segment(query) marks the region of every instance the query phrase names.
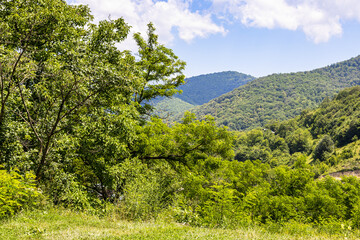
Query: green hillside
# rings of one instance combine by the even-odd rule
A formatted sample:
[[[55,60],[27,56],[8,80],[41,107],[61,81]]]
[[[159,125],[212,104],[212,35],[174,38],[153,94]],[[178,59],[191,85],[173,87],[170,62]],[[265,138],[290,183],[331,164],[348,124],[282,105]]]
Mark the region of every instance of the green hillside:
[[[165,118],[173,116],[177,114],[182,113],[194,107],[195,106],[178,98],[174,97],[172,98],[166,98],[162,100],[156,104],[155,113],[157,115],[163,118]]]
[[[155,108],[154,114],[161,116],[160,117],[169,119],[170,121],[174,120],[176,116],[182,116],[184,112],[198,105],[201,105],[213,99],[233,90],[238,87],[241,86],[254,79],[252,76],[232,71],[227,71],[218,73],[206,74],[197,76],[186,79],[186,83],[176,88],[182,91],[182,94],[177,94],[171,98],[161,97],[152,100],[151,103]]]
[[[304,110],[298,117],[282,122],[274,122],[267,124],[265,128],[258,128],[243,132],[239,132],[235,146],[236,154],[235,159],[239,161],[253,160],[260,160],[273,166],[282,165],[292,165],[299,156],[303,156],[308,162],[312,164],[313,170],[316,176],[328,173],[350,171],[351,175],[360,175],[360,173],[352,171],[360,168],[360,86],[355,86],[341,91],[331,100],[325,99],[318,108],[311,110]]]
[[[234,89],[254,79],[252,76],[240,73],[233,71],[227,71],[218,73],[206,74],[197,76],[186,79],[186,84],[180,86],[177,88],[183,91],[183,93],[176,96],[184,101],[185,101],[194,105],[201,105],[208,102],[213,99],[233,90]]]
[[[227,126],[231,129],[238,130],[251,129],[259,126],[263,126],[272,119],[285,120],[300,114],[301,110],[318,106],[324,98],[331,97],[342,88],[360,84],[360,56],[349,60],[311,71],[285,74],[275,74],[254,80],[247,84],[217,98],[201,106],[197,107],[192,111],[198,116],[210,115],[214,116],[218,124]]]

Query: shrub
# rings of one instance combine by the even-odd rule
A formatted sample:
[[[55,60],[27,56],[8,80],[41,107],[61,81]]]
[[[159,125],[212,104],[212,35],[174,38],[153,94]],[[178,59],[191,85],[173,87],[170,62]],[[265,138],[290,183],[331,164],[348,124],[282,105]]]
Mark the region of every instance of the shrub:
[[[49,194],[54,204],[59,205],[70,208],[76,210],[92,210],[90,203],[91,199],[89,197],[84,186],[81,185],[72,174],[66,173],[61,170],[57,170],[54,174],[53,178],[48,180],[45,187],[47,195]]]
[[[326,135],[320,140],[320,141],[317,145],[314,151],[314,159],[318,159],[321,161],[323,161],[327,158],[328,154],[332,153],[334,149],[334,143],[330,136]]]
[[[39,201],[41,193],[37,189],[35,183],[35,175],[28,173],[24,176],[20,175],[15,169],[9,172],[5,170],[0,170],[0,218],[14,214],[24,207],[30,207],[36,205]]]
[[[124,179],[123,186],[123,193],[120,197],[120,210],[125,218],[132,220],[147,220],[155,218],[171,204],[173,200],[174,190],[179,187],[176,181],[177,176],[175,172],[169,168],[167,164],[160,165],[156,167],[151,167],[148,165],[143,163],[137,159],[128,159],[121,166],[123,172],[121,174]]]

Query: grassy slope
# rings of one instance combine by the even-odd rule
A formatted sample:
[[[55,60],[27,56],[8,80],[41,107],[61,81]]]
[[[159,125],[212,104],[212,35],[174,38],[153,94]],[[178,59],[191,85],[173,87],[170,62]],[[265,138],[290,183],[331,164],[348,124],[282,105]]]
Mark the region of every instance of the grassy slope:
[[[191,108],[195,106],[178,98],[174,97],[172,98],[166,98],[162,100],[158,103],[156,105],[155,112],[153,112],[161,117],[164,117],[173,116],[177,114],[182,113]]]
[[[303,109],[317,107],[325,97],[331,97],[342,88],[360,84],[360,56],[355,58],[323,68],[311,71],[285,74],[274,74],[269,76],[256,79],[247,84],[217,98],[201,106],[196,107],[194,111],[198,116],[202,116],[210,114],[214,116],[218,124],[229,126],[230,129],[239,130],[249,129],[265,125],[269,121],[274,119],[283,120],[291,118],[299,114]]]
[[[13,218],[0,221],[0,239],[59,239],[63,240],[70,239],[171,239],[222,239],[226,240],[237,239],[300,239],[359,239],[360,233],[345,229],[342,233],[330,234],[307,225],[293,225],[289,222],[285,227],[271,226],[268,230],[258,227],[239,228],[235,230],[196,228],[180,224],[160,222],[131,222],[118,220],[114,217],[99,218],[95,216],[67,211],[50,209],[46,211],[35,211],[22,213]]]

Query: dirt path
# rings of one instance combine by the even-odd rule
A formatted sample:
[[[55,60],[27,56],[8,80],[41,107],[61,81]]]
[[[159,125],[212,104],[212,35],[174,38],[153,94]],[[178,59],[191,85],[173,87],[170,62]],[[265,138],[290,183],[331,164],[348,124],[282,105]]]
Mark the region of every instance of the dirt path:
[[[345,171],[329,173],[329,174],[322,176],[320,177],[322,178],[328,175],[337,179],[339,179],[343,176],[354,176],[360,178],[360,170],[348,170],[350,171]]]

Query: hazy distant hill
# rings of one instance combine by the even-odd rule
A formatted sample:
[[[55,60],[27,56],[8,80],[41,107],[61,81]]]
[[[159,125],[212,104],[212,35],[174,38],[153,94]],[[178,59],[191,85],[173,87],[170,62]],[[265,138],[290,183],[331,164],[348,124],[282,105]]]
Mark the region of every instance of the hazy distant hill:
[[[186,83],[178,88],[184,92],[180,95],[176,95],[176,97],[181,99],[186,102],[190,103],[194,105],[201,105],[221,95],[231,91],[236,88],[245,84],[250,81],[254,79],[252,76],[233,71],[227,71],[218,73],[206,74],[197,76],[186,79]]]
[[[285,120],[300,114],[301,110],[318,106],[325,97],[331,97],[342,88],[360,84],[360,56],[349,60],[311,71],[285,74],[275,74],[254,80],[249,83],[219,97],[212,100],[204,105],[196,107],[192,110],[198,116],[213,115],[218,124],[228,126],[232,129],[239,130],[249,129],[264,125],[272,119]]]
[[[185,79],[187,83],[177,88],[184,92],[176,95],[172,98],[158,98],[152,101],[156,109],[155,113],[162,116],[179,114],[197,105],[203,104],[225,93],[229,92],[238,87],[241,86],[254,79],[252,76],[232,71],[228,71],[219,73],[205,74]]]

